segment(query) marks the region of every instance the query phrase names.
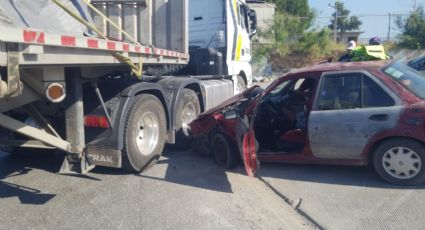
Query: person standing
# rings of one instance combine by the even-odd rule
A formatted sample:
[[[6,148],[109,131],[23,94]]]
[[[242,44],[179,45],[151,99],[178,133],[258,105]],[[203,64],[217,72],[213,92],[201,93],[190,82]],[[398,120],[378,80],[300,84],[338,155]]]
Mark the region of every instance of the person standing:
[[[352,55],[353,57],[353,52],[356,48],[356,42],[354,40],[350,40],[347,45],[346,52],[343,56],[340,57],[339,62],[347,62],[351,61]]]

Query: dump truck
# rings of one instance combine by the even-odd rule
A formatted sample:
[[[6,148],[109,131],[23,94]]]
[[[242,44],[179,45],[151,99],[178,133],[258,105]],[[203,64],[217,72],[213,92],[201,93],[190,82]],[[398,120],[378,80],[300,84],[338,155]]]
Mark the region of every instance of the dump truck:
[[[251,38],[256,32],[256,17],[243,0],[69,0],[12,0],[0,2],[0,145],[12,153],[58,150],[66,152],[60,173],[87,173],[96,166],[114,167],[139,172],[153,165],[161,155],[165,144],[172,144],[177,148],[184,148],[190,145],[189,123],[201,113],[245,89],[252,81],[250,61],[251,57]]]

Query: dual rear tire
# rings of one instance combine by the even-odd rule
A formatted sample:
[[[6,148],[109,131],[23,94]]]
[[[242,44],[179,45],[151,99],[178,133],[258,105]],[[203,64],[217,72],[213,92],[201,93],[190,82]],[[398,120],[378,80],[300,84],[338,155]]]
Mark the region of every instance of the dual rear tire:
[[[148,94],[143,94],[135,96],[128,111],[125,123],[124,132],[124,143],[122,165],[124,169],[135,172],[139,172],[149,168],[155,164],[160,157],[164,148],[166,136],[166,119],[164,107],[160,100],[155,96]],[[200,105],[197,95],[194,90],[187,89],[183,89],[181,98],[176,108],[176,124],[177,128],[176,137],[176,148],[183,149],[190,147],[191,138],[189,132],[189,128],[188,124],[197,117],[200,112]]]

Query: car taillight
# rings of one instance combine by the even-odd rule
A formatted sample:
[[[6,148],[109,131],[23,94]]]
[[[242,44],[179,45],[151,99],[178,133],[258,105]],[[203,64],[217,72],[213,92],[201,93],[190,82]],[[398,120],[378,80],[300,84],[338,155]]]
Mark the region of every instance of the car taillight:
[[[84,121],[85,121],[85,125],[86,127],[95,128],[102,128],[106,129],[110,127],[107,119],[106,116],[100,116],[90,115],[86,115]]]

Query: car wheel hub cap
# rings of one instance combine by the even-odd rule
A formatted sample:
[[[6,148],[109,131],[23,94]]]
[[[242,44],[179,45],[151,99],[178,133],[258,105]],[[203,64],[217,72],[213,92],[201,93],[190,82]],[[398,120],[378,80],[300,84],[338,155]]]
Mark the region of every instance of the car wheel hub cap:
[[[386,151],[382,159],[382,164],[385,171],[390,175],[398,179],[409,179],[415,177],[420,172],[421,168],[421,160],[419,156],[416,152],[409,148],[405,147],[395,147]]]
[[[137,146],[139,150],[142,155],[147,156],[151,154],[154,150],[156,147],[158,143],[159,133],[159,121],[157,117],[154,113],[150,112],[146,112],[141,116],[137,127],[137,134],[136,140]]]
[[[193,103],[189,103],[185,105],[182,112],[182,126],[183,132],[187,135],[188,135],[189,125],[190,122],[194,120],[197,116],[197,113],[195,107]]]

